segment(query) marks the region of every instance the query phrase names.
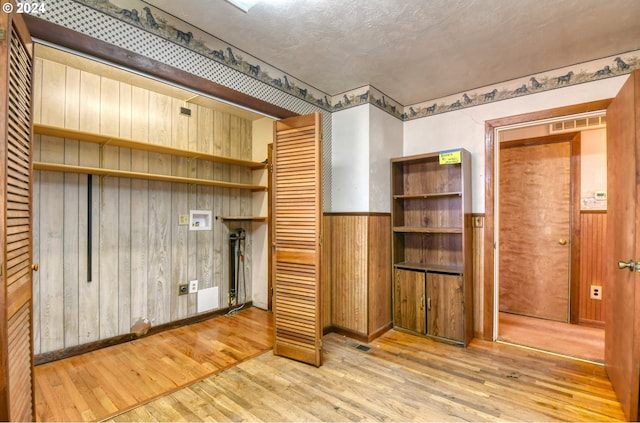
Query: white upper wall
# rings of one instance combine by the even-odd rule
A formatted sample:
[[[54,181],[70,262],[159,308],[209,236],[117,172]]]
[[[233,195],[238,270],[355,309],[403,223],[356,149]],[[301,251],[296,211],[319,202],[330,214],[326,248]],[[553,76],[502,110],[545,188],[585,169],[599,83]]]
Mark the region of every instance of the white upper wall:
[[[332,173],[331,202],[331,211],[346,212],[360,212],[369,210],[369,170],[370,166],[369,159],[369,105],[362,105],[332,114],[332,156],[331,169]]]
[[[332,114],[332,196],[331,207],[333,212],[390,212],[390,158],[402,155],[402,140],[403,122],[372,105],[366,104],[338,112]]]
[[[389,213],[391,205],[390,194],[390,159],[394,157],[398,157],[403,155],[403,122],[374,106],[370,106],[370,141],[369,148],[370,152],[369,183],[369,212],[384,212]]]
[[[472,213],[484,213],[485,209],[484,199],[485,185],[484,177],[485,155],[485,121],[516,115],[577,104],[614,97],[629,76],[626,75],[597,81],[515,98],[445,113],[426,118],[412,120],[404,123],[404,156],[444,150],[462,147],[470,151],[472,156]]]

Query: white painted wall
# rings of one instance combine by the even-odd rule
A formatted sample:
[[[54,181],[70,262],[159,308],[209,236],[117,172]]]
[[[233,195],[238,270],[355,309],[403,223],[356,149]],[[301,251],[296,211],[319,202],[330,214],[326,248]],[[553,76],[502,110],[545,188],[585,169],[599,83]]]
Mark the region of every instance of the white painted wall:
[[[370,123],[369,160],[370,164],[369,171],[369,207],[366,211],[373,212],[390,212],[391,203],[390,198],[390,159],[394,157],[398,157],[403,155],[403,122],[376,107],[370,106]]]
[[[583,204],[583,209],[596,208],[603,208],[605,203],[596,201],[595,202],[594,195],[596,191],[607,191],[607,168],[606,145],[606,128],[595,129],[597,130],[583,131],[581,134],[581,196]]]
[[[333,212],[390,212],[390,158],[402,155],[403,122],[373,106],[368,104],[333,113],[332,118],[332,196],[331,207]]]
[[[331,166],[332,176],[331,211],[348,212],[357,212],[368,211],[369,202],[369,110],[371,106],[363,105],[338,112],[332,114],[332,159]]]
[[[484,175],[485,121],[494,119],[614,97],[629,76],[621,76],[544,92],[441,114],[430,117],[408,121],[404,125],[404,156],[462,147],[470,151],[472,155],[472,212],[477,213],[485,212],[484,197]]]

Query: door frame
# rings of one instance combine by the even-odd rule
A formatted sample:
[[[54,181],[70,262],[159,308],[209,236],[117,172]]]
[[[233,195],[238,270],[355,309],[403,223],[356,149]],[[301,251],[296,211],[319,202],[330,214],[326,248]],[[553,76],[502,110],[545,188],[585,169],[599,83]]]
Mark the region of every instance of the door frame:
[[[495,267],[496,253],[495,253],[497,237],[495,232],[497,228],[495,224],[496,176],[497,176],[496,165],[497,132],[502,128],[536,122],[542,123],[542,121],[594,112],[605,112],[612,99],[606,99],[591,102],[511,116],[485,121],[485,200],[484,243],[486,247],[484,253],[484,274],[483,289],[482,338],[486,340],[495,341],[497,337],[497,326],[495,322],[497,315],[497,298],[496,291],[497,285],[496,281],[497,273]]]
[[[496,149],[507,148],[514,148],[526,146],[550,144],[555,143],[569,142],[570,178],[570,188],[569,235],[570,239],[569,244],[570,249],[569,253],[568,298],[568,311],[567,319],[569,323],[577,323],[579,319],[580,257],[580,189],[581,175],[580,171],[581,133],[577,131],[516,140],[496,143]],[[499,284],[495,283],[496,295],[497,314],[499,310]],[[496,191],[500,184],[499,174],[496,180]],[[499,154],[496,166],[500,166],[500,159]],[[496,245],[500,244],[496,235]],[[498,269],[498,260],[494,267]],[[494,206],[498,215],[500,211]],[[540,125],[534,122],[532,126]],[[499,228],[496,224],[496,234]],[[496,271],[496,281],[499,280]]]

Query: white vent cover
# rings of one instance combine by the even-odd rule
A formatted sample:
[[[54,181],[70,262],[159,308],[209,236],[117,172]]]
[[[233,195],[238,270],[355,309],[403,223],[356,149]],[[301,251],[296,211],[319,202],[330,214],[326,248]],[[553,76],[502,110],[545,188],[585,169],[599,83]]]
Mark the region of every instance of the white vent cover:
[[[551,134],[567,132],[573,132],[588,129],[604,128],[606,125],[606,115],[602,115],[598,116],[594,116],[554,122],[550,124],[550,132]]]

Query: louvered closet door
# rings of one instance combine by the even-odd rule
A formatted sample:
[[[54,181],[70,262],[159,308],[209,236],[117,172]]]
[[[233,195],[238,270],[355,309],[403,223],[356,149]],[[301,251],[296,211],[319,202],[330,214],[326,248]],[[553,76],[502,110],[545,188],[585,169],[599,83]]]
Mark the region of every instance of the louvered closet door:
[[[321,301],[320,293],[322,197],[321,171],[322,167],[321,116],[317,113],[309,115],[281,120],[274,123],[274,187],[273,191],[274,257],[274,298],[275,332],[274,353],[283,356],[317,366],[321,366],[321,340],[322,332],[320,310]]]
[[[1,239],[0,252],[0,279],[2,286],[0,290],[0,307],[2,311],[0,322],[0,420],[21,421],[34,421],[32,321],[32,256],[31,177],[31,137],[32,48],[31,39],[20,15],[1,13],[0,24],[5,36],[1,40],[1,68],[2,94],[0,115],[3,141],[0,148],[1,169],[0,190],[0,235]]]

